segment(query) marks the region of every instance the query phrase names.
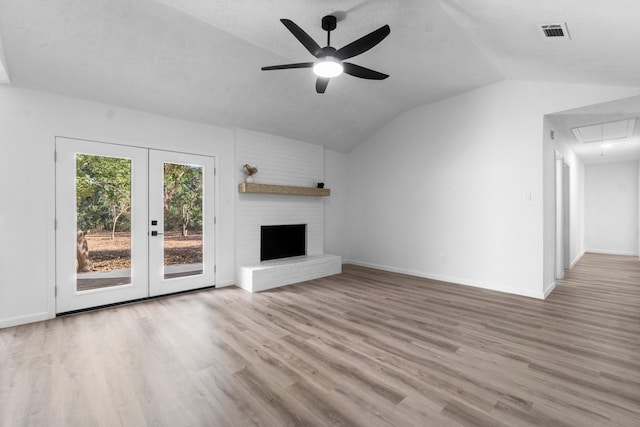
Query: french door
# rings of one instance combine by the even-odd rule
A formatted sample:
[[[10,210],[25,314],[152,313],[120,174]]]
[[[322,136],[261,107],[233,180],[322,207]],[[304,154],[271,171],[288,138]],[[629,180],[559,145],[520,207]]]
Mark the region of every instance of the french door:
[[[214,285],[214,161],[211,157],[64,138],[56,138],[56,309],[58,313],[200,288]]]
[[[181,153],[153,150],[149,150],[149,210],[150,214],[149,251],[149,295],[153,296],[210,286],[214,285],[214,244],[213,233],[215,221],[214,210],[214,158]]]

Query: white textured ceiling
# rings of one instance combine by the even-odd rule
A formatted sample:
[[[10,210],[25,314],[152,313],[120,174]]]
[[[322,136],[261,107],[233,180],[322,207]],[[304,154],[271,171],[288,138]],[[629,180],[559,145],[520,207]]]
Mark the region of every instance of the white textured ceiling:
[[[568,82],[640,87],[640,1],[636,0],[441,0],[443,7],[463,30],[473,38],[478,48],[500,71],[508,79]],[[566,23],[572,39],[546,39],[542,37],[538,24]]]
[[[0,0],[0,31],[12,84],[221,126],[242,127],[321,144],[340,151],[349,150],[405,110],[507,78],[640,87],[640,55],[636,44],[640,37],[640,1],[631,0],[585,1],[581,0],[306,0],[135,0]],[[315,94],[312,70],[261,71],[260,66],[313,60],[309,54],[278,20],[286,17],[297,23],[323,47],[327,35],[320,27],[321,17],[334,12],[339,18],[338,28],[332,33],[332,45],[338,48],[388,23],[392,34],[374,48],[350,61],[391,75],[385,81],[370,81],[344,75],[332,80],[325,94]],[[567,21],[573,40],[560,43],[543,39],[536,24]]]

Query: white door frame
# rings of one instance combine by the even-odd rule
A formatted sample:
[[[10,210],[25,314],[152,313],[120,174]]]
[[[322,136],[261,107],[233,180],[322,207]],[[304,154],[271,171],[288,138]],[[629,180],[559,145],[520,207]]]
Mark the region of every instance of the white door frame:
[[[557,280],[563,279],[565,271],[571,268],[570,249],[570,229],[571,225],[570,212],[570,167],[563,157],[561,153],[556,150],[555,153],[555,259],[554,275]]]
[[[562,194],[563,204],[563,241],[564,269],[567,270],[571,269],[571,189],[571,167],[565,160],[563,163],[563,190]]]
[[[564,246],[563,231],[564,227],[563,220],[563,169],[564,161],[561,153],[556,150],[555,153],[555,232],[555,279],[564,279]]]

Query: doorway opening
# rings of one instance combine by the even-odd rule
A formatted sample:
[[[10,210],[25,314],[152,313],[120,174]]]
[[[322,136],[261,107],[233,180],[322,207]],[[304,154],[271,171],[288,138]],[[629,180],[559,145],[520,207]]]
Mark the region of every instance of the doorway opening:
[[[563,277],[564,271],[572,268],[587,251],[611,254],[640,255],[640,189],[640,95],[617,100],[544,115],[544,190],[545,194],[544,223],[544,291],[546,296],[554,287],[554,280]]]

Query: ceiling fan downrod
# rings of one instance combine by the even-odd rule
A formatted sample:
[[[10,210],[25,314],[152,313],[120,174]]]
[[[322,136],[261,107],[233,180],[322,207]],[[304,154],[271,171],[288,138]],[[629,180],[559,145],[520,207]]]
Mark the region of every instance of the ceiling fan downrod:
[[[337,19],[335,16],[331,15],[327,15],[322,18],[321,25],[324,30],[327,31],[327,46],[330,46],[330,35],[331,31],[335,30],[337,26]]]

